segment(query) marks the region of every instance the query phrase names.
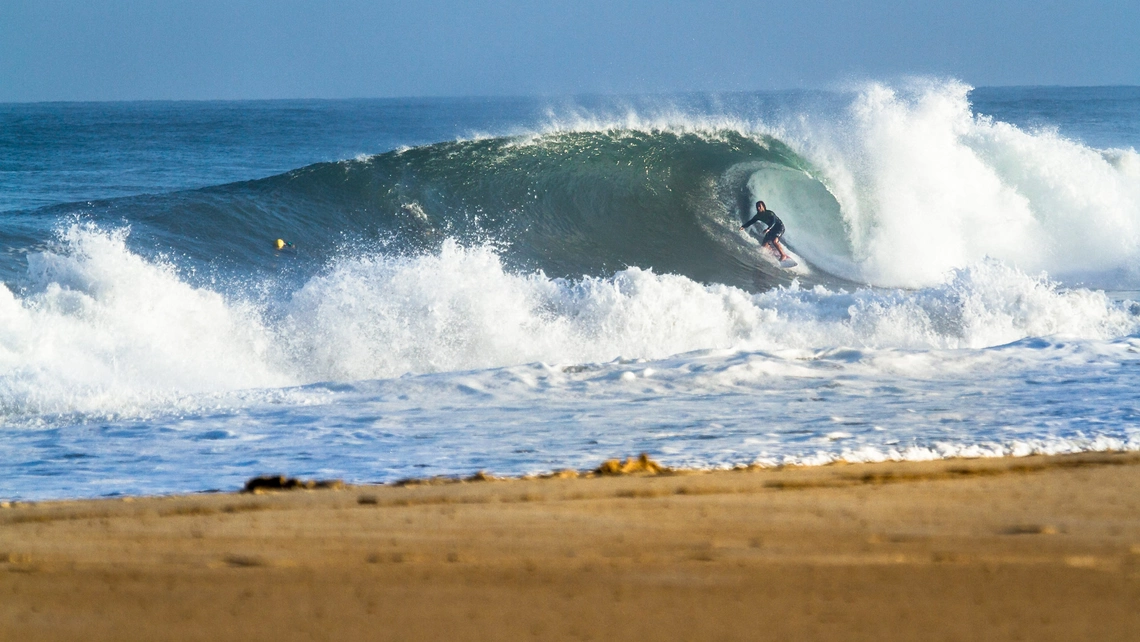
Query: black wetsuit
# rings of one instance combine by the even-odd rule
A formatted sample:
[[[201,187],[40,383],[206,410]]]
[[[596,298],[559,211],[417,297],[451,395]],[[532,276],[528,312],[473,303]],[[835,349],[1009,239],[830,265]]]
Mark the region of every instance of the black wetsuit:
[[[742,226],[746,229],[757,222],[764,223],[768,228],[761,242],[762,245],[772,243],[781,237],[785,231],[785,227],[781,220],[770,210],[766,209],[758,213]]]

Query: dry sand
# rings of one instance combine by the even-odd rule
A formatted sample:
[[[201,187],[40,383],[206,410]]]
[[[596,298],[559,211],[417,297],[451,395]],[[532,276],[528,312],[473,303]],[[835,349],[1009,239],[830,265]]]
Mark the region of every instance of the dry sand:
[[[572,479],[524,480],[322,490],[21,504],[0,509],[0,640],[597,640],[624,639],[699,640],[1140,640],[1140,454],[1087,454],[1074,456],[860,465]]]

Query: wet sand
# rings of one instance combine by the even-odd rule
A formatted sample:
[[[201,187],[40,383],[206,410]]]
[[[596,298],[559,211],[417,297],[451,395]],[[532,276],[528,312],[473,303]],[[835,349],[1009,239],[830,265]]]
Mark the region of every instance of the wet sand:
[[[857,465],[564,479],[520,480],[22,504],[0,508],[0,640],[599,640],[645,638],[667,640],[1075,640],[1136,640],[1140,629],[1140,454],[1088,454],[1068,456]]]

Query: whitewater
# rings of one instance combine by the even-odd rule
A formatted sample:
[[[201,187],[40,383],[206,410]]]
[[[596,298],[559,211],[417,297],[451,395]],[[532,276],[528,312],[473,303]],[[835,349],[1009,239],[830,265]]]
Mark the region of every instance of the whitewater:
[[[1140,449],[1140,153],[1140,91],[1128,88],[975,90],[957,81],[919,79],[824,92],[545,101],[436,101],[410,123],[400,102],[304,103],[328,129],[320,136],[261,103],[101,107],[3,106],[4,201],[0,298],[0,498],[32,499],[232,489],[250,476],[271,473],[371,482],[440,475],[539,473],[644,452],[670,466],[715,467]],[[785,239],[802,267],[785,271],[739,226],[760,198],[788,224]],[[46,161],[19,147],[40,135],[97,169],[85,175],[70,163],[36,174]],[[248,139],[209,144],[219,122],[245,122]],[[68,117],[105,139],[102,147],[67,142]],[[174,150],[161,140],[185,122],[202,145]],[[297,249],[274,250],[278,237],[295,242]]]

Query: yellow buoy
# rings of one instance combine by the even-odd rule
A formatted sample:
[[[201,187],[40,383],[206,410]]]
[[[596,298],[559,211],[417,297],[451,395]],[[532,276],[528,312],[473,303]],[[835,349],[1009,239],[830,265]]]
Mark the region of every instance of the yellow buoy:
[[[281,250],[282,249],[286,246],[286,242],[282,239],[278,238],[275,242],[275,246],[277,250]]]

